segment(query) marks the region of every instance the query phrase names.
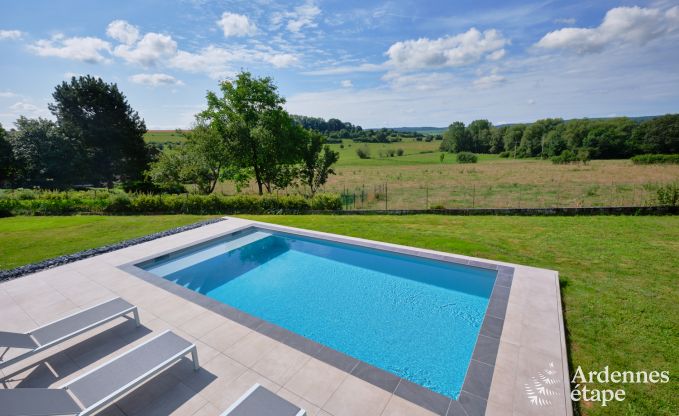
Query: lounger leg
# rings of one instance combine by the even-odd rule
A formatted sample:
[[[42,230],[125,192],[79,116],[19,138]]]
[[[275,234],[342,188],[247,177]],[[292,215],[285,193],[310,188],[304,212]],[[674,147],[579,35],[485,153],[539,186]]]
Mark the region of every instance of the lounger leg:
[[[136,327],[138,327],[141,325],[140,320],[140,318],[138,308],[135,307],[133,310],[133,314],[135,321]]]
[[[192,359],[194,367],[194,370],[197,371],[200,369],[199,359],[198,358],[197,347],[194,347],[191,351]]]

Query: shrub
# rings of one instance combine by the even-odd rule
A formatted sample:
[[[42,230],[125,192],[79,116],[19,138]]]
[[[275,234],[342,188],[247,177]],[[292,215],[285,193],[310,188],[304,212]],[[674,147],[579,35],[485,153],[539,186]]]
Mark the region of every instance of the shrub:
[[[459,163],[477,163],[478,161],[478,157],[476,154],[469,152],[458,152],[456,156],[458,164]]]
[[[356,153],[360,159],[370,159],[370,151],[368,147],[367,146],[363,146],[356,149]]]
[[[73,191],[67,192],[35,191],[33,199],[19,199],[20,194],[4,193],[0,194],[0,216],[19,215],[60,215],[78,213],[116,214],[133,213],[147,214],[176,213],[209,214],[303,212],[311,209],[318,210],[341,210],[341,202],[339,196],[332,194],[318,194],[310,200],[298,195],[280,197],[247,195],[230,196],[183,194],[130,194],[120,191],[96,190],[98,191]]]
[[[510,152],[508,151],[501,151],[498,156],[501,158],[509,158],[510,154]]]
[[[632,157],[631,160],[634,164],[646,165],[647,164],[679,164],[679,154],[645,154]]]
[[[674,183],[661,186],[657,189],[657,200],[659,205],[672,206],[679,206],[679,183]]]
[[[396,151],[397,156],[403,156],[404,154],[404,150],[402,148],[398,148]]]
[[[558,156],[552,156],[551,160],[553,164],[568,164],[573,163],[578,161],[578,157],[577,156],[573,151],[569,150],[565,150]]]
[[[440,204],[435,204],[431,206],[430,209],[435,210],[442,210],[446,209],[444,205]]]

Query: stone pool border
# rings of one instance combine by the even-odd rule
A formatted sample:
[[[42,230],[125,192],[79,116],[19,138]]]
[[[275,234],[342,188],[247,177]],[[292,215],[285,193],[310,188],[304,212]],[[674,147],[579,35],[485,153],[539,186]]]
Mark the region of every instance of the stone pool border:
[[[361,379],[371,384],[440,415],[481,415],[485,413],[492,381],[515,268],[476,260],[463,259],[447,253],[428,251],[385,243],[258,222],[252,221],[247,224],[191,243],[182,245],[118,266],[121,270],[236,322]],[[278,232],[361,246],[378,250],[498,271],[481,329],[475,345],[459,398],[455,400],[337,351],[290,331],[169,281],[144,270],[137,266],[154,259],[183,250],[209,244],[215,240],[242,232],[253,227]]]

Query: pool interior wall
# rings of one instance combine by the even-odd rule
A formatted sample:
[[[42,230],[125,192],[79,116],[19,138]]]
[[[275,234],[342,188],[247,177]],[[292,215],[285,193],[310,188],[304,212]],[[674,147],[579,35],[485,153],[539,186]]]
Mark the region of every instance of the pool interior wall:
[[[458,399],[486,311],[497,271],[428,259],[254,227],[246,230],[142,263],[138,266],[156,275],[272,323],[451,398]]]

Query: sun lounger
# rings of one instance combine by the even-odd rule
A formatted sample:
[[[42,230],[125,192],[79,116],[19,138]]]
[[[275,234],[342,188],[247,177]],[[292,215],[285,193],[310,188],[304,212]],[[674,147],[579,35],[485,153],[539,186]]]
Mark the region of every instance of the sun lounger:
[[[258,384],[255,384],[240,398],[229,407],[221,416],[258,416],[262,415],[273,416],[303,416],[306,414],[305,410],[291,403]]]
[[[195,371],[199,369],[199,365],[196,346],[170,331],[165,331],[156,337],[134,348],[114,359],[88,372],[56,389],[37,389],[23,388],[0,390],[0,416],[29,416],[72,415],[83,416],[92,414],[110,405],[175,364],[186,354],[191,353]]]
[[[27,333],[0,332],[0,350],[4,349],[0,355],[0,369],[76,336],[84,332],[104,324],[118,317],[132,313],[138,327],[140,325],[138,309],[121,298],[115,298],[87,309],[73,314],[35,329]],[[4,361],[3,358],[11,348],[25,349],[29,350]]]

